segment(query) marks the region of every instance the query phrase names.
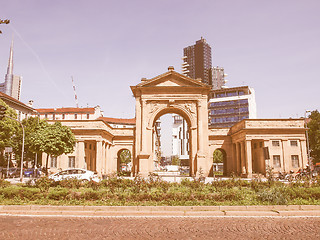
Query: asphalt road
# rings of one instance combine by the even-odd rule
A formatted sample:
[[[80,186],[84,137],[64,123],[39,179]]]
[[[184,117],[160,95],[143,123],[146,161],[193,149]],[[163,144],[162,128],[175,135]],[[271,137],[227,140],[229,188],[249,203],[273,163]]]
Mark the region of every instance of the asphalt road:
[[[78,216],[74,217],[66,216],[7,216],[0,216],[0,239],[12,239],[17,240],[22,239],[26,240],[31,239],[57,239],[62,240],[85,239],[89,240],[94,239],[150,239],[154,240],[159,239],[235,239],[239,240],[244,239],[320,239],[320,216],[292,216],[282,217],[280,216],[270,217],[234,216],[221,216],[203,217],[195,216],[191,217],[175,216],[106,216],[99,217],[85,216]]]

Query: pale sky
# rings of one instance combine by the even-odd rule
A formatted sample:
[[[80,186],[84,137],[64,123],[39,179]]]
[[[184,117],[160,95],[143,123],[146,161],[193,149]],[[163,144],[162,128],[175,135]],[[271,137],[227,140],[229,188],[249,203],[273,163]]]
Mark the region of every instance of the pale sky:
[[[33,98],[35,108],[60,107],[74,107],[75,103],[71,77],[73,75],[80,107],[100,105],[107,117],[133,118],[135,114],[135,104],[129,86],[138,84],[142,77],[151,78],[167,71],[168,66],[173,65],[177,72],[181,72],[183,48],[193,44],[203,36],[212,47],[212,58],[213,66],[224,67],[228,77],[228,87],[247,85],[255,88],[258,118],[294,118],[303,116],[306,109],[311,110],[320,109],[320,0],[314,0],[157,0],[54,0],[0,0],[0,19],[10,19],[10,25],[1,24],[0,49],[0,82],[4,81],[12,36],[14,35],[14,74],[23,76],[22,95],[21,100],[26,103]]]

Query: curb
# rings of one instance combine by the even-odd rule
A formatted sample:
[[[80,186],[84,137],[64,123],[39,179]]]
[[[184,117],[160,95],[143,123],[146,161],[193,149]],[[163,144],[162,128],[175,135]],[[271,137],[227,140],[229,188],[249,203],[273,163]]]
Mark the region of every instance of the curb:
[[[192,217],[237,216],[248,216],[271,217],[280,216],[284,217],[293,216],[305,216],[320,217],[320,205],[292,205],[284,206],[280,205],[260,206],[62,206],[40,205],[0,205],[0,215],[5,216],[65,216],[100,217],[117,216],[121,217],[140,216],[155,216],[162,217],[166,216],[179,217]]]

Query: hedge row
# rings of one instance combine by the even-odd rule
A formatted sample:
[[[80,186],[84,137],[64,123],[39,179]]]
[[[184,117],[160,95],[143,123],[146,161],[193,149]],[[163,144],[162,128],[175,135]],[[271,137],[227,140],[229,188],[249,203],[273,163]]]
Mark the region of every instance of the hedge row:
[[[206,184],[198,180],[191,181],[187,180],[183,180],[180,184],[176,183],[171,183],[163,181],[159,178],[151,178],[147,179],[137,178],[132,180],[117,178],[110,178],[97,183],[92,181],[84,183],[75,179],[65,180],[58,182],[54,182],[46,178],[41,178],[33,185],[27,184],[23,185],[13,186],[4,181],[0,181],[0,204],[56,204],[73,205],[77,204],[86,205],[275,205],[298,204],[320,204],[320,185],[318,180],[314,181],[294,182],[287,184],[276,182],[246,181],[233,179],[224,181],[216,181]]]

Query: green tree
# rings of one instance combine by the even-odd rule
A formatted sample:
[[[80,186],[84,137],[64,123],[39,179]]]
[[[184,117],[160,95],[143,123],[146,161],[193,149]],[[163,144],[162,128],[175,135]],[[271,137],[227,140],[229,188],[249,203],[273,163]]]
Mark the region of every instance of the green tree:
[[[6,147],[12,147],[14,150],[17,149],[17,145],[15,141],[15,137],[18,133],[20,128],[19,123],[7,117],[4,117],[0,122],[0,166],[6,166],[5,156],[3,154],[5,146]],[[0,99],[0,105],[4,106],[7,108],[6,113],[6,115],[16,119],[17,115],[14,109],[10,108],[4,101]]]
[[[221,150],[215,150],[213,154],[213,163],[223,163],[223,158],[224,158],[223,154]]]
[[[120,159],[120,163],[123,164],[128,164],[131,160],[131,154],[129,150],[125,149],[124,150],[123,149],[119,155]]]
[[[26,119],[25,118],[22,122],[23,127],[24,125],[25,135],[25,140],[24,153],[25,151],[24,157],[24,161],[29,161],[34,159],[35,158],[35,154],[37,153],[33,147],[33,139],[31,138],[38,129],[39,127],[47,123],[43,120],[41,120],[37,117],[30,117]],[[16,156],[21,156],[22,144],[22,138],[23,136],[21,127],[20,126],[18,133],[19,134],[16,134],[14,138],[16,143],[16,147],[14,148]]]
[[[320,162],[320,113],[316,110],[311,112],[310,117],[309,115],[310,120],[307,125],[309,129],[308,132],[310,149],[310,153],[314,163],[319,162]]]
[[[171,164],[174,165],[179,165],[180,167],[180,160],[179,156],[175,155],[176,156],[172,156],[171,159]]]
[[[63,154],[71,153],[74,151],[74,147],[76,140],[70,128],[66,126],[63,126],[60,122],[56,122],[53,124],[49,124],[46,122],[42,122],[37,130],[30,136],[30,140],[33,144],[29,148],[34,152],[43,152],[47,154],[46,162],[45,167],[46,165],[46,172],[47,174],[48,162],[49,156],[59,156]]]

